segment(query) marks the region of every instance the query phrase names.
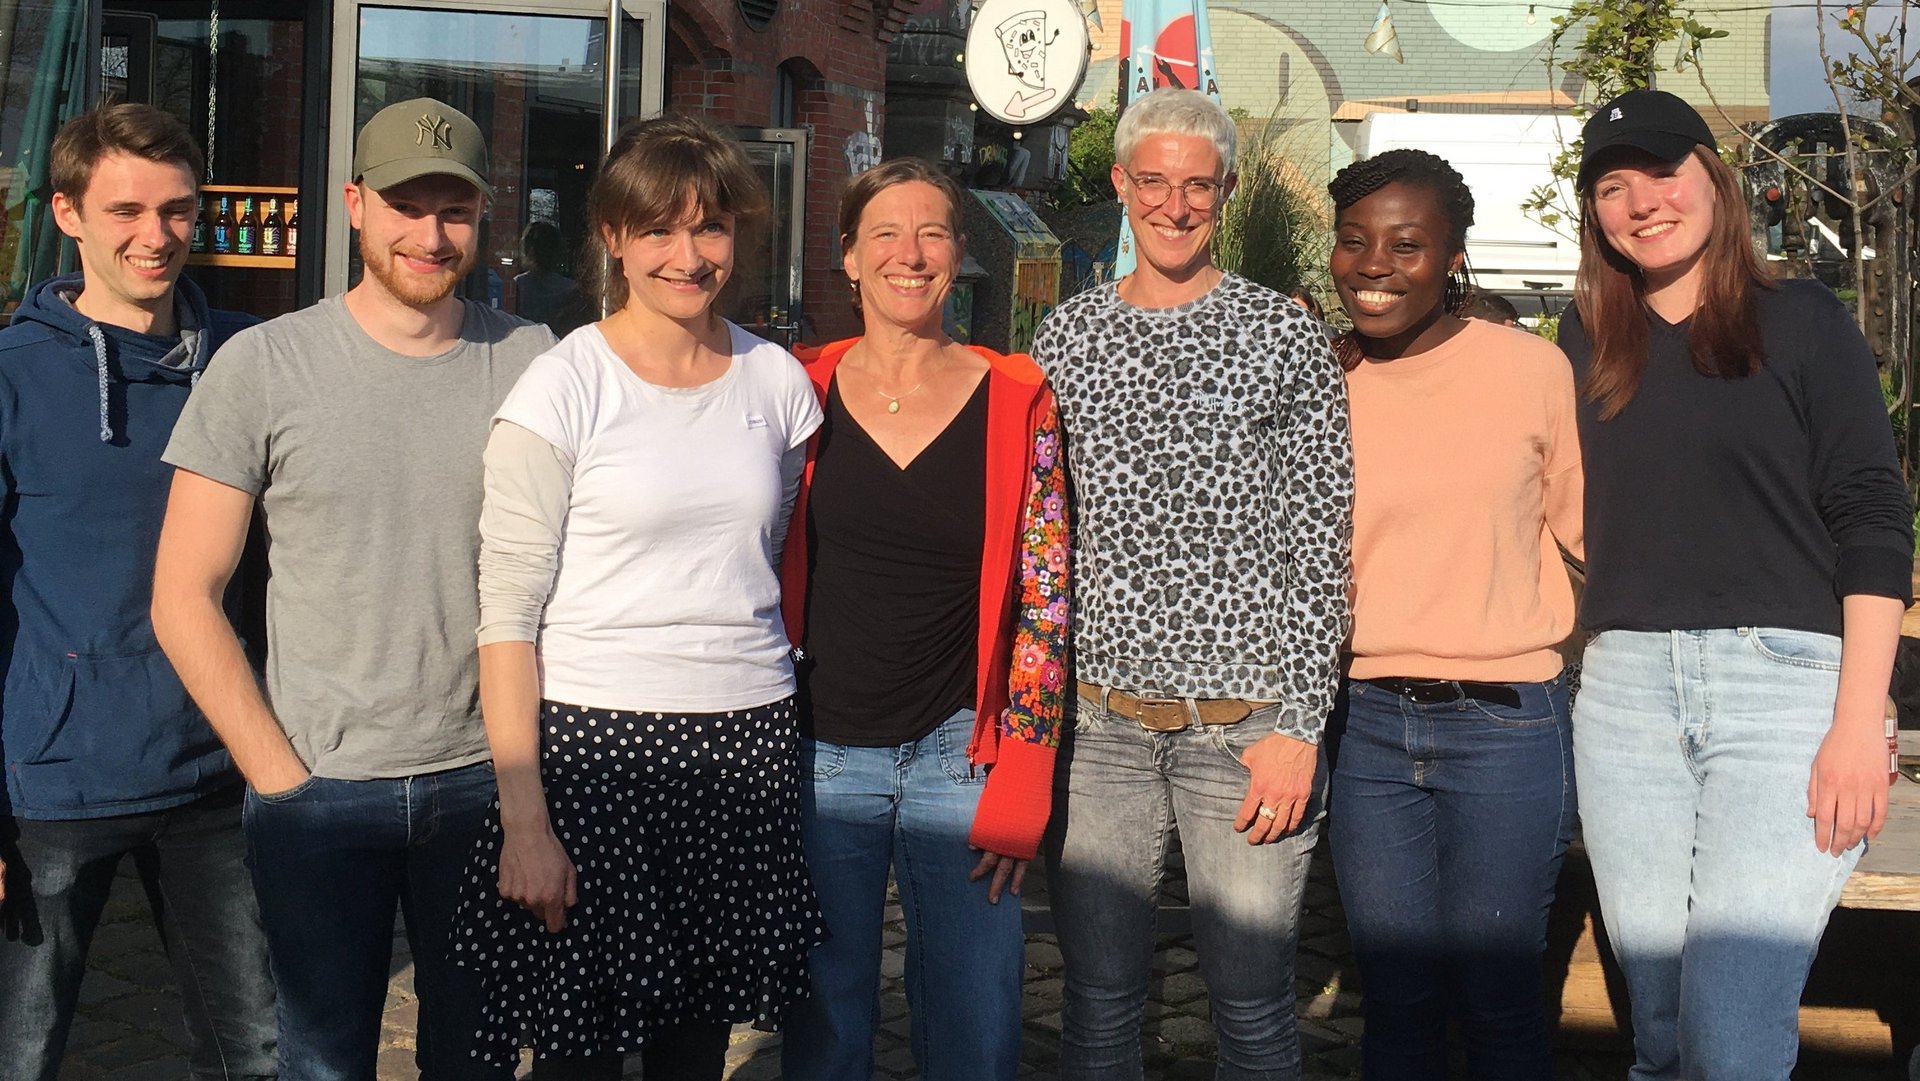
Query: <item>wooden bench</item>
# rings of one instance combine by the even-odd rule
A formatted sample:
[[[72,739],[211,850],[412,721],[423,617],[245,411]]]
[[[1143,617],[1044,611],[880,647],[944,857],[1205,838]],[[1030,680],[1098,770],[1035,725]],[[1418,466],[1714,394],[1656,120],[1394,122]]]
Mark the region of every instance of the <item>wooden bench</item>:
[[[1920,1065],[1920,912],[1920,785],[1904,776],[1891,787],[1888,823],[1858,865],[1832,918],[1803,997],[1800,1023],[1804,1060],[1838,1059],[1889,1064],[1899,1070],[1911,1060]],[[1584,854],[1570,853],[1549,931],[1549,987],[1558,986],[1559,998],[1550,1004],[1558,1015],[1561,1040],[1572,1045],[1622,1045],[1628,1016],[1624,986],[1598,921],[1598,907]],[[1920,732],[1901,732],[1903,755],[1920,754]]]
[[[1890,788],[1888,820],[1880,836],[1872,842],[1847,884],[1839,904],[1844,908],[1920,912],[1920,785],[1905,775]],[[1920,758],[1920,731],[1905,731],[1900,734],[1902,759]],[[1911,932],[1920,936],[1920,923],[1916,923]]]

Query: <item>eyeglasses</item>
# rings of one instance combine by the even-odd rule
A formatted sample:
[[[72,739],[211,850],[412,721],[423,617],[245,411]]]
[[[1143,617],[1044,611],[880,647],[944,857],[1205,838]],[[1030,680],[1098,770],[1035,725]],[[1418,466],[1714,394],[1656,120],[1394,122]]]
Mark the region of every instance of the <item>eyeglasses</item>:
[[[1181,191],[1186,205],[1195,210],[1209,210],[1216,202],[1225,186],[1223,181],[1210,178],[1188,180],[1176,186],[1161,176],[1137,177],[1123,168],[1122,172],[1132,184],[1142,204],[1148,208],[1158,208],[1168,201],[1176,187]]]

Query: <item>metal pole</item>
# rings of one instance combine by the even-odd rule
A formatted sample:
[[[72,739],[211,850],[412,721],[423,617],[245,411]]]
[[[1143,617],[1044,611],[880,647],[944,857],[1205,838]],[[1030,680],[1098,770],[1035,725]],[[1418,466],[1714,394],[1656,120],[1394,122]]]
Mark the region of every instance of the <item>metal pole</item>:
[[[624,12],[623,0],[609,0],[605,46],[606,58],[605,75],[603,157],[613,144],[620,126],[620,84],[623,59],[621,45]]]
[[[624,14],[623,0],[609,0],[605,41],[605,81],[603,105],[604,128],[601,159],[603,163],[617,136],[621,122],[620,111],[620,98],[622,21]],[[603,253],[599,277],[603,283],[614,271],[610,253]],[[603,319],[612,313],[605,306],[603,289],[600,308]]]

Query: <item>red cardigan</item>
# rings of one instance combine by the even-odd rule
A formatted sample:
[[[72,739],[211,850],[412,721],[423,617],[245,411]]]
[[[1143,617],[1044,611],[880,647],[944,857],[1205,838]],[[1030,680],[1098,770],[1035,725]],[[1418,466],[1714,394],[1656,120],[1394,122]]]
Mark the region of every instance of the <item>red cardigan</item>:
[[[1023,860],[1035,855],[1050,812],[1053,771],[1064,700],[1064,656],[1067,630],[1065,481],[1056,408],[1040,369],[1025,355],[1004,356],[979,346],[968,347],[989,361],[984,545],[981,559],[976,721],[967,756],[976,767],[991,767],[968,839],[974,847]],[[782,556],[783,612],[790,642],[803,644],[808,580],[807,512],[818,438],[809,442],[803,482],[794,506]],[[834,370],[858,338],[798,352],[824,408]]]

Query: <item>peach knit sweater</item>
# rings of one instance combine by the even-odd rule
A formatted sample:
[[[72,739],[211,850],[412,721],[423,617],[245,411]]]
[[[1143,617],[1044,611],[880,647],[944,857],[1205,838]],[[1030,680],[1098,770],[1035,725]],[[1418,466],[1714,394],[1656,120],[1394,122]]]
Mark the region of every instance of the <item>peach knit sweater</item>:
[[[1454,337],[1427,353],[1386,362],[1364,362],[1348,376],[1356,481],[1351,678],[1409,677],[1511,682],[1549,680],[1563,665],[1555,648],[1574,628],[1575,600],[1557,545],[1582,555],[1582,468],[1575,418],[1575,387],[1569,362],[1555,345],[1522,331],[1471,319]]]

